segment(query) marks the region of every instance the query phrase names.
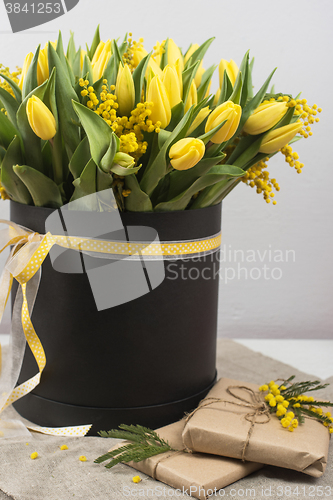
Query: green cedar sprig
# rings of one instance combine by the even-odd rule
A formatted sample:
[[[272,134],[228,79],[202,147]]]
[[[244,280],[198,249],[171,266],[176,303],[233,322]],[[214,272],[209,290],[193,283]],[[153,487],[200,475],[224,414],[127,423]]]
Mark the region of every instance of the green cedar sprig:
[[[130,443],[113,450],[99,457],[95,460],[95,463],[101,463],[107,460],[111,460],[104,466],[107,468],[111,468],[121,462],[127,463],[131,461],[138,462],[153,456],[169,451],[176,451],[170,446],[168,442],[163,439],[154,431],[148,428],[138,425],[130,425],[120,424],[119,429],[115,429],[108,431],[101,431],[98,433],[101,437],[123,439],[130,441]]]

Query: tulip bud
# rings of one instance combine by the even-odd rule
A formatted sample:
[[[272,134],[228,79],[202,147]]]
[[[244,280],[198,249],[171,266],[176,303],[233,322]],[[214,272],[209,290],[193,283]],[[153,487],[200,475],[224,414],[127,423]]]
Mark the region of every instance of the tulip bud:
[[[184,66],[183,57],[179,48],[174,41],[170,38],[168,41],[168,64],[169,64],[175,65],[178,59],[179,60],[181,68],[181,72],[182,71],[184,70]]]
[[[80,67],[82,71],[83,68],[84,58],[87,53],[87,51],[86,51],[82,49],[81,48],[80,57]]]
[[[135,163],[133,157],[127,154],[128,153],[118,152],[115,156],[113,162],[113,164],[117,164],[125,168],[131,168],[134,164]]]
[[[210,111],[209,107],[208,106],[206,107],[201,109],[191,125],[186,135],[188,136],[189,135],[203,122],[208,115],[209,115]]]
[[[303,123],[297,122],[273,130],[267,133],[262,140],[259,152],[266,154],[272,154],[278,151],[282,148],[286,146],[303,127]]]
[[[137,46],[133,46],[133,66],[136,68],[140,62],[148,53],[143,47]]]
[[[169,99],[171,108],[172,108],[176,105],[181,101],[181,97],[178,76],[175,68],[168,64],[163,70],[162,79],[168,94]]]
[[[127,64],[123,67],[120,63],[117,77],[115,93],[117,97],[118,107],[119,105],[118,111],[121,116],[129,116],[134,106],[135,100],[135,89],[133,80],[131,72]]]
[[[219,64],[219,76],[220,88],[222,88],[224,73],[225,69],[229,78],[233,86],[234,86],[237,76],[239,70],[238,67],[234,61],[232,60],[231,59],[229,63],[227,60],[221,59],[220,63]]]
[[[56,123],[55,119],[53,115],[46,105],[37,97],[34,95],[28,99],[26,108],[27,116],[29,123],[34,133],[39,137],[44,140],[50,140],[55,136],[56,132]]]
[[[263,104],[259,105],[245,123],[243,130],[247,133],[251,135],[258,135],[269,130],[280,121],[280,120],[286,113],[289,108],[285,102],[270,102]]]
[[[45,45],[44,49],[40,50],[38,59],[37,70],[37,81],[39,87],[43,82],[47,80],[49,76],[48,55],[48,47],[46,46]]]
[[[112,52],[111,49],[111,42],[109,39],[104,45],[103,49],[102,49],[98,58],[94,64],[92,64],[93,70],[93,77],[94,81],[96,81],[100,79],[103,75],[106,68],[108,62],[111,57]],[[96,54],[97,53],[95,53],[94,58]]]
[[[208,117],[205,129],[206,133],[210,131],[226,120],[224,124],[216,134],[211,138],[211,142],[216,144],[220,144],[230,139],[235,133],[238,127],[240,120],[242,112],[241,106],[235,104],[231,101],[227,101],[222,104],[216,107]]]
[[[91,64],[94,65],[96,63],[100,56],[104,48],[106,42],[100,41],[96,49],[92,61],[91,59]]]
[[[180,60],[177,60],[175,65],[174,66],[178,77],[179,83],[180,92],[181,98],[183,95],[183,88],[182,71],[183,71],[180,62]]]
[[[187,170],[193,167],[201,160],[205,153],[205,146],[202,140],[188,137],[180,140],[173,145],[170,150],[169,155],[173,168],[177,170]]]
[[[159,76],[161,79],[162,77],[162,71],[158,64],[156,62],[152,57],[150,57],[147,68],[145,77],[148,79],[149,76],[152,70],[153,76]]]
[[[186,100],[185,107],[185,113],[189,110],[192,105],[196,105],[197,103],[197,91],[196,86],[194,81],[193,79],[191,85],[190,90],[188,96]]]
[[[22,91],[23,88],[23,83],[26,76],[29,68],[33,59],[34,55],[32,52],[31,52],[26,55],[26,56],[23,64],[21,76],[19,83],[19,86]]]
[[[150,118],[154,124],[158,121],[161,122],[160,128],[164,129],[170,123],[171,117],[171,109],[168,94],[164,84],[158,76],[154,76],[150,83],[148,90],[147,101],[154,104],[150,117]]]
[[[185,65],[195,51],[199,48],[199,45],[197,44],[192,44],[186,53],[184,59],[184,60]]]
[[[204,74],[205,70],[202,66],[202,62],[201,62],[197,71],[195,75],[195,76],[194,80],[197,88],[200,86],[203,74]]]

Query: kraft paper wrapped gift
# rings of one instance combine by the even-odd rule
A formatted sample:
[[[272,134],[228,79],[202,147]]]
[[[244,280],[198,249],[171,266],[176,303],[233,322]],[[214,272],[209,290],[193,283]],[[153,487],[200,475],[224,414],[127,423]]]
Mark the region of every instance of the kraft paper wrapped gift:
[[[165,453],[148,458],[138,463],[130,462],[127,464],[135,469],[148,475],[166,484],[201,500],[204,500],[213,493],[215,488],[217,491],[261,468],[261,464],[250,462],[244,463],[238,460],[198,453],[174,452],[170,451]],[[182,450],[184,447],[182,441],[182,433],[185,421],[184,419],[175,423],[156,430],[156,432],[176,450]],[[112,449],[122,446],[123,442]]]
[[[293,433],[282,427],[280,420],[274,414],[270,415],[262,393],[260,393],[258,385],[222,378],[214,386],[196,410],[189,415],[183,432],[183,442],[187,448],[194,451],[256,462],[282,467],[299,471],[314,477],[321,477],[326,469],[330,437],[328,430],[323,424],[314,419],[307,418]]]

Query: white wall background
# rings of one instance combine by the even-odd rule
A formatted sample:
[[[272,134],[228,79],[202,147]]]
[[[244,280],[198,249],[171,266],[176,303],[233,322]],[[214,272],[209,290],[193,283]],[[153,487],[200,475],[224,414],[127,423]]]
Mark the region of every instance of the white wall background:
[[[109,0],[80,0],[78,6],[64,16],[43,26],[22,33],[12,34],[3,4],[0,1],[0,61],[11,68],[22,64],[26,52],[35,50],[37,44],[56,39],[59,28],[67,42],[70,30],[75,31],[77,45],[91,41],[96,25],[100,22],[103,39],[120,37],[127,31],[132,31],[135,39],[143,36],[147,47],[153,46],[156,41],[171,37],[185,50],[191,41],[199,43],[212,36],[217,37],[205,58],[205,68],[222,58],[233,59],[239,64],[245,51],[250,48],[255,60],[254,84],[257,89],[276,65],[278,69],[274,77],[275,88],[295,95],[301,90],[311,104],[316,103],[323,108],[320,123],[314,127],[314,135],[311,139],[300,141],[295,148],[306,167],[300,176],[285,163],[282,156],[270,161],[270,170],[281,186],[276,206],[268,205],[254,191],[241,184],[226,200],[223,209],[223,249],[261,252],[262,263],[257,253],[256,262],[242,264],[240,252],[236,261],[223,263],[220,293],[220,334],[227,337],[306,338],[333,338],[332,327],[333,314],[332,301],[333,268],[332,201],[332,161],[331,157],[333,101],[331,88],[333,75],[331,54],[332,46],[333,5],[331,0],[280,0],[276,2],[264,0],[228,0],[169,0],[165,2],[150,0],[128,0],[124,2]],[[270,261],[268,252],[294,250],[295,261],[280,263]],[[0,218],[8,218],[8,202],[1,202]],[[237,264],[251,271],[254,279],[246,278],[244,269],[237,277]],[[281,279],[271,279],[272,268],[281,268]],[[225,274],[232,276],[233,268],[236,274],[235,279],[225,280]],[[263,265],[268,267],[265,280]],[[280,276],[280,272],[274,271],[274,277]]]

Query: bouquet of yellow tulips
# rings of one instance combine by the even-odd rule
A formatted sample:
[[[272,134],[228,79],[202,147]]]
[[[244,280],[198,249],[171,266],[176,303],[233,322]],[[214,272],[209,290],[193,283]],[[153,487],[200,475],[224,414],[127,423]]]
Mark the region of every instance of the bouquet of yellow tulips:
[[[131,33],[121,42],[115,40],[101,41],[98,27],[91,46],[77,51],[72,34],[65,53],[61,32],[56,43],[50,41],[45,47],[27,55],[21,70],[11,74],[8,68],[0,68],[0,134],[1,196],[22,203],[55,208],[104,189],[112,188],[119,208],[130,211],[169,211],[201,208],[217,204],[242,181],[255,189],[269,203],[274,197],[274,190],[280,190],[276,179],[271,179],[267,167],[268,159],[281,151],[287,162],[300,173],[303,166],[290,145],[298,139],[312,135],[311,125],[320,119],[315,116],[322,110],[315,105],[309,106],[305,100],[268,89],[275,69],[254,95],[252,83],[253,61],[246,52],[239,69],[234,61],[221,60],[218,67],[220,85],[215,94],[211,94],[211,79],[218,66],[203,69],[203,58],[213,39],[209,39],[201,45],[193,44],[184,54],[171,38],[157,44],[149,54],[144,48],[143,40],[133,41]]]

